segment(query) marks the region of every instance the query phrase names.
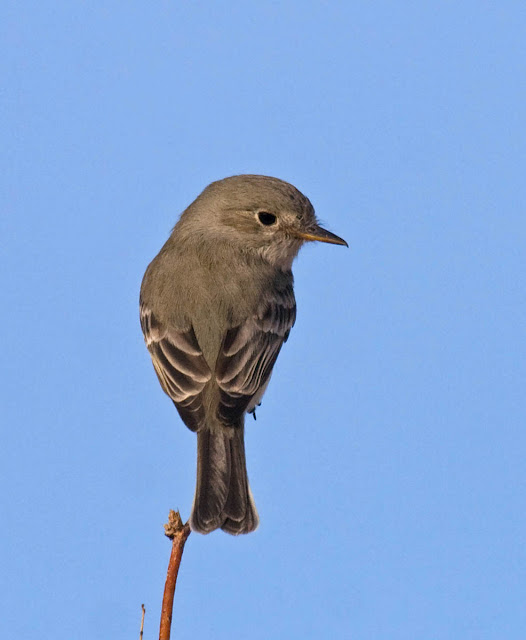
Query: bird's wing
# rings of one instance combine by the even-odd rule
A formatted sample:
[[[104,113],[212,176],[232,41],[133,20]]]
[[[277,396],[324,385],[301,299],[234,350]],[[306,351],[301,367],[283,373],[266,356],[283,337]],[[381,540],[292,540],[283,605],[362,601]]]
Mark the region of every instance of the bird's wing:
[[[152,358],[153,364],[161,385],[166,394],[172,399],[186,425],[192,430],[196,431],[204,417],[204,409],[201,394],[207,382],[211,379],[212,375],[197,340],[192,325],[189,329],[180,331],[162,324],[158,320],[147,305],[141,299],[140,304],[140,319],[145,341]]]
[[[296,317],[296,307],[292,283],[280,289],[274,289],[262,297],[256,314],[240,324],[229,329],[226,334],[217,360],[215,372],[216,380],[220,390],[220,401],[217,415],[222,421],[231,424],[238,419],[259,400],[269,380],[273,367],[282,345],[287,339]]]

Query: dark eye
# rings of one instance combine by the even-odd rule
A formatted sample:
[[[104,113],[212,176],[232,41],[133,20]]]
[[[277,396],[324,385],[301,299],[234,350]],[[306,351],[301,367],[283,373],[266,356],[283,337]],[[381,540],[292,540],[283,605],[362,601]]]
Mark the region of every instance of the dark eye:
[[[266,212],[260,212],[257,214],[259,220],[263,225],[268,226],[272,225],[276,223],[276,216],[273,214]]]

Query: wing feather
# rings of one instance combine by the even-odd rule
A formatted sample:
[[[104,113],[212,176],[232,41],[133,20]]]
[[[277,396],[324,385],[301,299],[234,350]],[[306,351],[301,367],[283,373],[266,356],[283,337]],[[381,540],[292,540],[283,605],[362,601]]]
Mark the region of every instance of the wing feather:
[[[162,324],[154,315],[147,305],[141,299],[140,306],[141,325],[144,335],[146,344],[150,352],[155,370],[164,391],[171,398],[185,423],[192,430],[197,430],[204,418],[204,409],[202,399],[202,391],[212,376],[211,372],[200,348],[192,326],[185,330],[180,331]]]
[[[268,383],[274,365],[283,343],[287,340],[290,331],[295,322],[296,308],[292,283],[288,283],[284,288],[270,290],[262,299],[255,315],[250,317],[244,322],[229,329],[226,334],[216,364],[215,375],[220,391],[220,399],[218,415],[221,420],[231,423],[236,420],[246,411],[252,409],[261,397]]]

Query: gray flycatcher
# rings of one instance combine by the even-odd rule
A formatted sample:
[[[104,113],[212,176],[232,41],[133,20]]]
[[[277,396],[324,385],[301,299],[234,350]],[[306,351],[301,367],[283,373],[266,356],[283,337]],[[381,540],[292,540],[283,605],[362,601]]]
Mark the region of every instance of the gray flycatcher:
[[[302,244],[309,240],[348,246],[344,240],[319,226],[311,202],[292,185],[275,178],[257,175],[237,175],[210,184],[182,214],[165,245],[147,268],[142,284],[140,298],[141,327],[161,386],[174,403],[185,425],[197,434],[197,482],[190,523],[192,530],[205,534],[219,528],[231,534],[249,533],[257,528],[259,520],[247,478],[244,442],[244,415],[255,411],[268,384],[274,363],[295,321],[296,310],[291,266]]]

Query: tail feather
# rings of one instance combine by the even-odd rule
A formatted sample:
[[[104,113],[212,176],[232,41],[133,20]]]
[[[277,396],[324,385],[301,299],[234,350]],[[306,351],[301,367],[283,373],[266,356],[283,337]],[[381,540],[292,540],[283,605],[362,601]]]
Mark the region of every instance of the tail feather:
[[[197,432],[197,477],[196,490],[190,523],[193,530],[207,533],[221,526],[222,522],[221,516],[228,497],[228,490],[230,483],[230,448],[227,441],[221,434],[215,435],[205,428]]]
[[[219,528],[233,535],[251,532],[257,528],[259,520],[248,482],[245,457],[243,424],[233,428],[212,432],[206,428],[197,432],[198,444],[197,477],[196,490],[190,523],[192,530],[205,534]]]

